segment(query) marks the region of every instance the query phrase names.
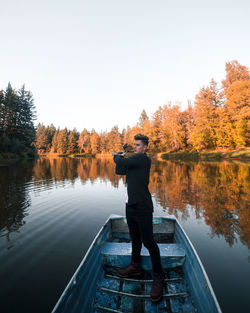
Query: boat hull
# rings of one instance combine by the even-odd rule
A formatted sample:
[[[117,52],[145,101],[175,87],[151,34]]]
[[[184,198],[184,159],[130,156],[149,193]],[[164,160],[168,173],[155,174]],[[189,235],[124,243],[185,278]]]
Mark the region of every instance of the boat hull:
[[[101,312],[166,312],[167,308],[174,312],[181,312],[185,311],[203,313],[222,313],[206,273],[197,253],[189,239],[176,219],[168,217],[153,217],[154,235],[158,244],[162,249],[161,254],[164,271],[166,276],[163,300],[157,304],[152,303],[149,296],[152,283],[152,268],[150,258],[146,250],[142,249],[142,264],[145,271],[144,278],[121,280],[115,273],[116,268],[126,265],[130,262],[131,244],[129,240],[128,228],[124,216],[110,216],[96,236],[85,256],[51,313],[84,312],[88,313]]]

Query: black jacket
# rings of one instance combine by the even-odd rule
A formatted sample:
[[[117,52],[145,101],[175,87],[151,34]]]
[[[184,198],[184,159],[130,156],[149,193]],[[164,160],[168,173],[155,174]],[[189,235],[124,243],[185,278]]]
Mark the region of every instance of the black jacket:
[[[122,175],[126,175],[126,179],[128,195],[128,206],[132,206],[138,208],[153,211],[153,205],[151,195],[148,189],[150,169],[151,165],[151,161],[149,157],[148,157],[146,153],[139,153],[127,158],[117,155],[114,156],[114,161],[116,164],[116,173]]]

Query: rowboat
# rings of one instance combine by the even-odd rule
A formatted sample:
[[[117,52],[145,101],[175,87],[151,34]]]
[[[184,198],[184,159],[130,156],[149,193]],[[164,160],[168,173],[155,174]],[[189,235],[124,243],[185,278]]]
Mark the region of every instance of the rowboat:
[[[153,313],[168,312],[175,313],[179,312],[198,313],[222,313],[204,268],[195,249],[176,218],[172,217],[153,217],[153,223],[154,237],[160,249],[161,259],[165,277],[164,292],[162,300],[157,303],[150,302],[150,293],[152,282],[152,265],[148,251],[143,247],[141,252],[143,272],[142,277],[121,278],[116,274],[117,268],[129,265],[131,258],[131,244],[125,216],[111,215],[99,231],[78,268],[53,309],[52,313],[96,313],[100,312],[127,313]]]

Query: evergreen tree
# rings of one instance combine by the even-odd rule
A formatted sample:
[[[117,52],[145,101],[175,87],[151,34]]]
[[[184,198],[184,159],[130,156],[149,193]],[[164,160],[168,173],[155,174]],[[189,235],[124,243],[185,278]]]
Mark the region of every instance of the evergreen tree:
[[[55,131],[52,141],[51,152],[53,153],[57,153],[59,148],[58,144],[59,142],[59,134],[60,130],[59,128]]]
[[[106,132],[102,132],[99,136],[99,143],[100,151],[101,153],[105,153],[108,152],[107,147],[107,134]]]
[[[65,154],[67,152],[68,148],[68,133],[67,128],[63,128],[65,129],[59,131],[58,135],[57,152],[63,154]]]
[[[164,105],[162,113],[163,118],[162,123],[162,127],[160,133],[161,141],[159,147],[160,147],[160,151],[164,151],[166,148],[172,150],[177,151],[185,146],[185,133],[184,124],[181,117],[180,108],[178,105],[171,106],[173,105],[170,102],[168,105]]]
[[[46,152],[48,147],[49,141],[46,127],[42,124],[39,123],[37,127],[36,137],[35,142],[35,146],[38,152],[38,153],[42,153]]]
[[[47,132],[48,142],[47,151],[50,152],[52,148],[52,146],[53,138],[56,132],[56,129],[54,125],[52,123],[49,127],[48,125],[46,131]]]
[[[86,128],[81,132],[78,142],[78,145],[81,153],[91,153],[90,139],[90,135]]]
[[[226,109],[228,110],[231,120],[233,131],[233,137],[235,146],[244,146],[250,144],[250,135],[249,131],[250,127],[250,79],[246,80],[236,81],[226,90]]]
[[[145,110],[143,108],[143,110],[140,116],[139,121],[139,127],[142,128],[143,128],[145,122],[149,120],[149,117],[147,115]]]
[[[250,75],[249,70],[246,66],[242,66],[237,60],[232,60],[234,61],[228,62],[226,63],[225,68],[226,72],[226,76],[225,80],[222,81],[222,85],[225,90],[226,90],[236,81],[246,80],[250,79]]]
[[[36,113],[34,104],[34,100],[32,95],[31,92],[25,90],[24,84],[20,90],[18,90],[18,106],[19,110],[17,118],[17,128],[19,135],[24,141],[26,146],[29,146],[34,142],[35,138],[35,132],[34,121],[36,118]]]
[[[5,124],[5,107],[3,102],[4,100],[4,91],[2,90],[0,90],[0,138],[4,137],[3,136]]]
[[[18,109],[19,109],[18,98],[16,91],[12,88],[11,84],[9,83],[4,93],[3,105],[4,109],[5,118],[4,127],[4,135],[10,139],[13,139],[17,134],[17,129]]]
[[[153,115],[152,122],[152,126],[150,132],[151,143],[150,144],[150,151],[155,152],[160,152],[161,150],[161,143],[162,135],[161,130],[163,118],[162,114],[163,110],[161,106],[160,105],[158,109]]]
[[[217,131],[219,120],[217,108],[221,105],[222,101],[222,96],[219,90],[218,90],[216,82],[212,79],[209,86],[201,89],[199,93],[196,95],[195,108],[194,107],[195,118],[194,123],[195,125],[192,131],[191,136],[189,142],[194,148],[198,150],[207,149],[212,149],[216,148],[217,144]]]
[[[0,91],[0,131],[1,143],[0,147],[2,151],[9,151],[18,153],[26,151],[30,152],[32,149],[31,145],[33,144],[35,137],[35,133],[34,120],[36,119],[34,101],[32,95],[29,91],[26,91],[24,86],[18,91],[12,88],[11,84],[9,83],[5,91]]]
[[[100,151],[99,142],[99,138],[98,134],[94,131],[90,136],[90,140],[91,152],[93,154],[99,153]]]
[[[71,131],[70,132],[68,138],[68,151],[66,152],[71,153],[78,153],[79,149],[78,146],[79,134],[75,128]]]

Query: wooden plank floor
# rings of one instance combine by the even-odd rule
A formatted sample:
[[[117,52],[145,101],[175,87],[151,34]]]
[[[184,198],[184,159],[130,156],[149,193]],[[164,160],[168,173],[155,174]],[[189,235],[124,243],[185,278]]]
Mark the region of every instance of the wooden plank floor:
[[[103,276],[98,283],[98,289],[93,308],[93,313],[104,312],[127,313],[195,313],[196,311],[193,305],[191,297],[188,292],[188,288],[184,279],[183,273],[181,268],[169,269],[164,271],[165,277],[164,296],[162,300],[157,303],[153,303],[150,299],[150,293],[153,279],[151,271],[145,271],[141,277],[124,279],[118,277],[115,268],[108,266],[104,268]]]

